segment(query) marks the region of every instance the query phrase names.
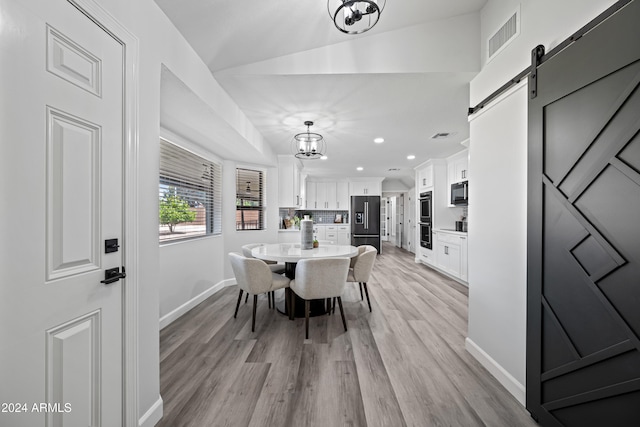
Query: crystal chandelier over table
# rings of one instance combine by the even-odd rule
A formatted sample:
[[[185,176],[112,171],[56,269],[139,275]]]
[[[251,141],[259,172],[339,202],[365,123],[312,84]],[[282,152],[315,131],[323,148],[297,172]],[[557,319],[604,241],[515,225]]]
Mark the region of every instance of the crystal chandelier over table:
[[[317,133],[310,132],[309,128],[314,124],[312,121],[305,121],[303,125],[307,126],[307,131],[302,133],[297,134],[293,137],[292,146],[293,153],[297,158],[304,159],[317,159],[326,154],[326,144],[323,136]]]
[[[375,26],[379,19],[380,15],[386,4],[386,0],[328,0],[327,3],[328,12],[338,30],[348,34],[360,34],[365,32]]]

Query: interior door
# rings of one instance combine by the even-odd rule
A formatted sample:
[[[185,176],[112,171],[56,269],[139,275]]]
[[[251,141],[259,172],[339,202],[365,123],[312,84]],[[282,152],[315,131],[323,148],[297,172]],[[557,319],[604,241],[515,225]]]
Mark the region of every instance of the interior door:
[[[386,197],[381,197],[381,208],[380,212],[381,222],[380,226],[381,228],[381,241],[388,241],[388,225],[389,219],[387,215],[388,207],[389,202]]]
[[[529,168],[527,395],[527,409],[545,426],[631,426],[640,423],[640,186],[640,42],[640,2],[634,1],[557,55],[542,64],[538,70],[537,97],[529,103]]]
[[[122,268],[123,188],[123,46],[66,0],[0,0],[0,43],[2,122],[0,137],[2,142],[1,181],[2,216],[0,266],[2,273],[0,292],[0,402],[14,404],[0,413],[0,426],[122,426],[122,316],[123,280],[105,284],[105,269]],[[106,239],[117,239],[108,250]]]

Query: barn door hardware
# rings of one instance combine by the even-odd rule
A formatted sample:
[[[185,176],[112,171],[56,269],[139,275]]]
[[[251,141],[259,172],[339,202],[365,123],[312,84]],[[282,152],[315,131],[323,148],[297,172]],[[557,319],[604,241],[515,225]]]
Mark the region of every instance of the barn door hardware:
[[[543,45],[538,45],[532,50],[531,55],[531,66],[529,74],[529,83],[530,99],[536,98],[537,94],[537,69],[541,62],[541,60],[545,53],[545,49]]]

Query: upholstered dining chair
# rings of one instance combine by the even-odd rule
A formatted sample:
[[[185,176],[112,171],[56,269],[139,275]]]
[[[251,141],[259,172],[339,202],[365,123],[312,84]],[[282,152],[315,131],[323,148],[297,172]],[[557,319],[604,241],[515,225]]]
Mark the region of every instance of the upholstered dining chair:
[[[305,301],[305,336],[308,340],[309,334],[309,316],[310,300],[317,299],[322,299],[337,298],[344,328],[347,332],[347,326],[343,308],[341,296],[345,288],[349,267],[349,258],[325,258],[315,259],[312,258],[300,260],[297,264],[296,269],[295,279],[290,282],[290,289],[297,295]],[[295,312],[295,297],[290,298],[291,304],[291,313]]]
[[[361,298],[363,301],[363,286],[366,295],[368,306],[371,313],[372,310],[367,285],[374,265],[377,253],[377,249],[371,245],[362,245],[358,247],[359,253],[356,257],[352,258],[352,266],[349,270],[347,282],[359,282]]]
[[[274,261],[263,260],[269,267],[273,273],[279,274],[283,274],[285,271],[285,265],[281,264]],[[252,243],[250,244],[246,244],[241,247],[243,255],[247,258],[254,258],[252,254],[252,249],[259,246],[263,246],[265,243]],[[269,301],[269,306],[271,309],[272,305],[275,309],[275,296],[274,292],[268,293]],[[248,300],[249,294],[248,292],[245,299],[246,304]]]
[[[285,272],[285,266],[275,261],[269,261],[263,260],[268,265],[272,272],[277,274],[281,274]],[[253,243],[247,244],[242,246],[242,252],[245,257],[250,258],[254,258],[251,252],[253,248],[266,245],[263,243]]]
[[[266,293],[269,298],[271,293],[276,290],[289,287],[290,281],[287,277],[272,272],[265,262],[261,260],[253,258],[248,258],[238,253],[232,252],[228,254],[237,283],[240,290],[234,316],[236,319],[243,292],[243,291],[253,295],[252,333],[255,331],[255,323],[257,302],[258,294]]]

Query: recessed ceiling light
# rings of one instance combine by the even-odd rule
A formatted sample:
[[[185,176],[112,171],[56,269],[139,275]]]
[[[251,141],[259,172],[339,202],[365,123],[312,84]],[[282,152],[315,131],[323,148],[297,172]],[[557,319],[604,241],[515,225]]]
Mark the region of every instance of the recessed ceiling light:
[[[363,167],[357,167],[357,171],[362,171],[363,169]]]
[[[379,144],[384,142],[384,138],[378,137],[379,138],[375,138],[374,141],[375,143]]]
[[[415,159],[416,156],[414,155],[408,155],[407,158],[408,160],[412,160]]]
[[[325,155],[324,155],[319,158],[322,160],[326,160],[329,158]]]

